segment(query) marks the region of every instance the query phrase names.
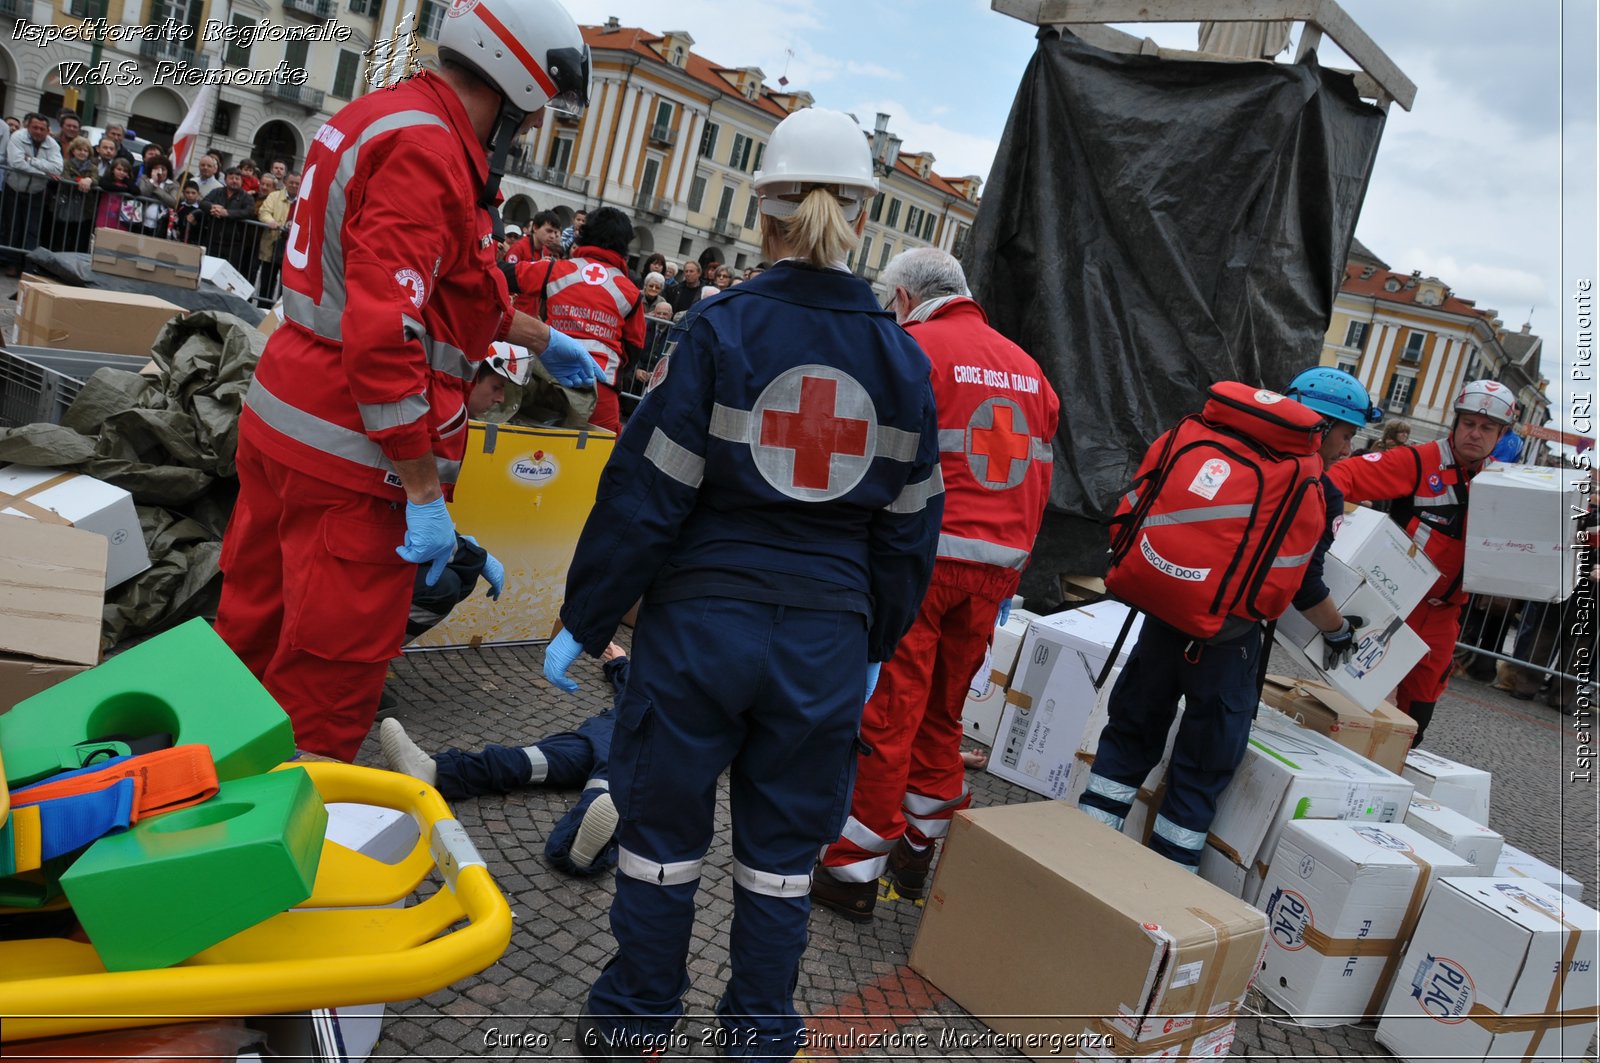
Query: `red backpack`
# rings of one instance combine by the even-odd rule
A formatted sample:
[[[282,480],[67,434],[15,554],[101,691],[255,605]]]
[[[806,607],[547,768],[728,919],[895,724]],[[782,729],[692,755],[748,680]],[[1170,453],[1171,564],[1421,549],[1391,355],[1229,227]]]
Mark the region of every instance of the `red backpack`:
[[[1111,522],[1112,559],[1105,586],[1118,598],[1194,638],[1207,639],[1217,634],[1228,616],[1260,621],[1276,619],[1287,609],[1322,534],[1326,518],[1321,482],[1322,415],[1274,392],[1237,382],[1222,382],[1212,386],[1202,412],[1181,421],[1151,445]]]

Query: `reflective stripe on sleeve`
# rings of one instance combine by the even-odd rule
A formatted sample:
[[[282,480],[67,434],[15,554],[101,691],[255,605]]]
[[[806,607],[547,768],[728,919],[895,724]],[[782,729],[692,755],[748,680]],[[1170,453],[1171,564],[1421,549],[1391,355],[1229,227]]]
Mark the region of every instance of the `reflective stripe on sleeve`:
[[[291,405],[268,391],[258,378],[253,378],[244,403],[273,430],[315,450],[389,474],[394,472],[393,466],[380,447],[365,434],[333,423]],[[461,462],[446,460],[435,455],[435,465],[441,483],[454,484],[459,476]]]
[[[660,472],[692,489],[697,489],[703,480],[705,459],[693,453],[670,439],[660,428],[655,427],[643,454]]]
[[[902,490],[897,498],[885,508],[888,512],[902,515],[920,512],[925,510],[930,499],[942,493],[944,489],[940,470],[936,465],[928,477],[915,483],[908,483]]]
[[[358,409],[364,426],[368,432],[377,432],[414,423],[427,415],[430,408],[426,395],[413,395],[394,403],[358,404]]]

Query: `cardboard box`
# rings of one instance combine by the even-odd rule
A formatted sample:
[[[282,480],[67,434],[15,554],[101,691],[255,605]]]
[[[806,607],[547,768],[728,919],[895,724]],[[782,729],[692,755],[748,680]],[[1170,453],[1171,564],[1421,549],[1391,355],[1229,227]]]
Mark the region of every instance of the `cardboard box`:
[[[203,249],[195,245],[108,228],[97,228],[95,233],[90,267],[96,272],[189,289],[199,289]]]
[[[450,512],[457,527],[469,532],[506,567],[505,588],[498,603],[479,591],[460,603],[444,620],[414,641],[416,646],[435,647],[541,642],[551,638],[565,591],[566,575],[582,527],[592,507],[601,472],[617,440],[613,433],[571,429],[532,428],[471,422],[464,461]]]
[[[258,325],[257,330],[263,334],[269,336],[279,327],[283,319],[283,310],[281,301],[267,311]]]
[[[1086,724],[1099,695],[1094,685],[1129,611],[1125,605],[1105,601],[1031,621],[1010,689],[1020,696],[1004,706],[988,770],[999,777],[1049,797],[1064,798],[1068,792],[1068,776]],[[1142,617],[1136,617],[1117,659],[1118,666],[1125,662],[1142,626]]]
[[[397,864],[412,852],[419,837],[417,824],[408,813],[384,807],[355,803],[338,802],[327,804],[326,840],[387,864]]]
[[[108,544],[104,537],[84,530],[0,515],[0,712],[51,686],[98,663]]]
[[[1303,1025],[1318,1027],[1357,1022],[1374,1015],[1385,996],[1403,950],[1415,928],[1433,879],[1472,873],[1467,861],[1401,824],[1376,825],[1334,821],[1300,821],[1287,825],[1260,895],[1269,926],[1268,949],[1257,987]]]
[[[1433,885],[1421,918],[1392,985],[1377,1032],[1378,1043],[1405,1059],[1558,1061],[1583,1059],[1596,1029],[1594,1007],[1600,987],[1595,956],[1600,940],[1600,915],[1546,885],[1527,879],[1443,878]]]
[[[997,626],[983,663],[970,682],[962,713],[963,730],[967,737],[987,745],[993,745],[1012,675],[1030,623],[1037,615],[1022,609],[1014,609],[1005,625]]]
[[[1578,552],[1572,547],[1577,527],[1574,517],[1585,512],[1587,504],[1583,485],[1591,482],[1592,472],[1549,468],[1492,464],[1473,478],[1469,500],[1463,582],[1465,591],[1535,601],[1562,601],[1570,595],[1576,584]]]
[[[1358,507],[1348,512],[1338,526],[1327,556],[1349,567],[1376,590],[1391,614],[1405,618],[1423,600],[1439,578],[1439,572],[1415,542],[1384,513],[1367,507]]]
[[[1405,824],[1433,842],[1465,859],[1472,869],[1461,874],[1494,875],[1501,856],[1504,840],[1500,834],[1454,810],[1425,797],[1414,796],[1405,817]]]
[[[1567,873],[1540,860],[1506,842],[1502,846],[1500,855],[1493,872],[1495,877],[1506,878],[1526,878],[1541,882],[1554,888],[1575,900],[1583,901],[1584,886]]]
[[[109,589],[150,568],[151,564],[138,516],[129,492],[80,473],[18,465],[0,466],[0,514],[33,519],[56,526],[70,526],[101,535],[108,541],[105,589]]]
[[[55,284],[24,277],[19,286],[16,316],[18,345],[147,356],[159,332],[173,316],[186,313],[180,306],[152,296]]]
[[[1186,1057],[1200,1040],[1213,1049],[1232,1019],[1259,963],[1267,928],[1263,914],[1227,896],[1177,866],[1062,802],[1033,803],[962,811],[955,816],[909,959],[911,967],[998,1033],[1039,1039],[1021,1048],[1038,1059],[1061,1058],[1048,1039],[1092,1032],[1113,1034],[1115,1057],[1145,1057],[1170,1048],[1174,1057]],[[1019,903],[994,903],[999,896],[1019,898]]]
[[[1386,602],[1370,584],[1364,583],[1342,606],[1347,615],[1360,616],[1364,622],[1356,631],[1356,649],[1350,658],[1332,672],[1323,671],[1324,646],[1320,632],[1292,608],[1280,621],[1275,634],[1276,641],[1329,684],[1364,709],[1374,709],[1426,653],[1427,645],[1404,624],[1400,615],[1390,613]]]
[[[1457,763],[1430,751],[1412,749],[1407,755],[1402,775],[1413,782],[1417,794],[1454,810],[1481,824],[1488,824],[1491,789],[1491,774],[1484,770]]]
[[[1244,759],[1219,799],[1208,841],[1239,867],[1247,869],[1258,863],[1269,869],[1282,830],[1293,819],[1325,819],[1394,822],[1402,818],[1412,796],[1412,784],[1319,733],[1301,728],[1278,713],[1262,712],[1253,727]],[[1247,890],[1244,899],[1253,901],[1254,895]]]
[[[1263,701],[1301,726],[1325,735],[1394,773],[1400,774],[1416,731],[1415,721],[1388,702],[1381,702],[1369,712],[1327,684],[1280,675],[1269,675],[1262,694]]]
[[[224,258],[208,255],[204,255],[200,264],[200,277],[215,286],[243,299],[252,299],[255,294],[255,286]]]

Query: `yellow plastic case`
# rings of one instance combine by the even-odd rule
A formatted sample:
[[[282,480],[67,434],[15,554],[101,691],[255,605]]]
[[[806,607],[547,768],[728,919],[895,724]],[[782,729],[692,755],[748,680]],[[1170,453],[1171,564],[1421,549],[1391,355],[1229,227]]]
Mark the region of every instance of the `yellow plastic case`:
[[[421,997],[489,967],[506,951],[512,928],[510,908],[467,835],[436,790],[406,775],[338,763],[294,762],[309,773],[324,803],[347,802],[386,807],[411,814],[420,828],[419,840],[408,857],[391,866],[326,840],[312,896],[302,904],[239,933],[176,966],[146,971],[107,973],[91,945],[56,937],[0,942],[0,1042],[158,1024],[209,1015],[258,1015]],[[411,896],[435,869],[445,883],[424,899],[403,908],[377,907]]]

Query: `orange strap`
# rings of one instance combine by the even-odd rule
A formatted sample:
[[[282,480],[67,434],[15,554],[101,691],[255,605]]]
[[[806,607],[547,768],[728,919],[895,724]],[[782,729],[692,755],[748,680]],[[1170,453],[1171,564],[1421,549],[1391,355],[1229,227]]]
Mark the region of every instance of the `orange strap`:
[[[13,806],[18,807],[105,789],[127,778],[134,781],[135,795],[129,822],[137,822],[145,816],[172,811],[197,804],[215,795],[220,787],[209,745],[189,744],[132,757],[97,771],[75,773],[68,778],[40,783],[12,795]]]

